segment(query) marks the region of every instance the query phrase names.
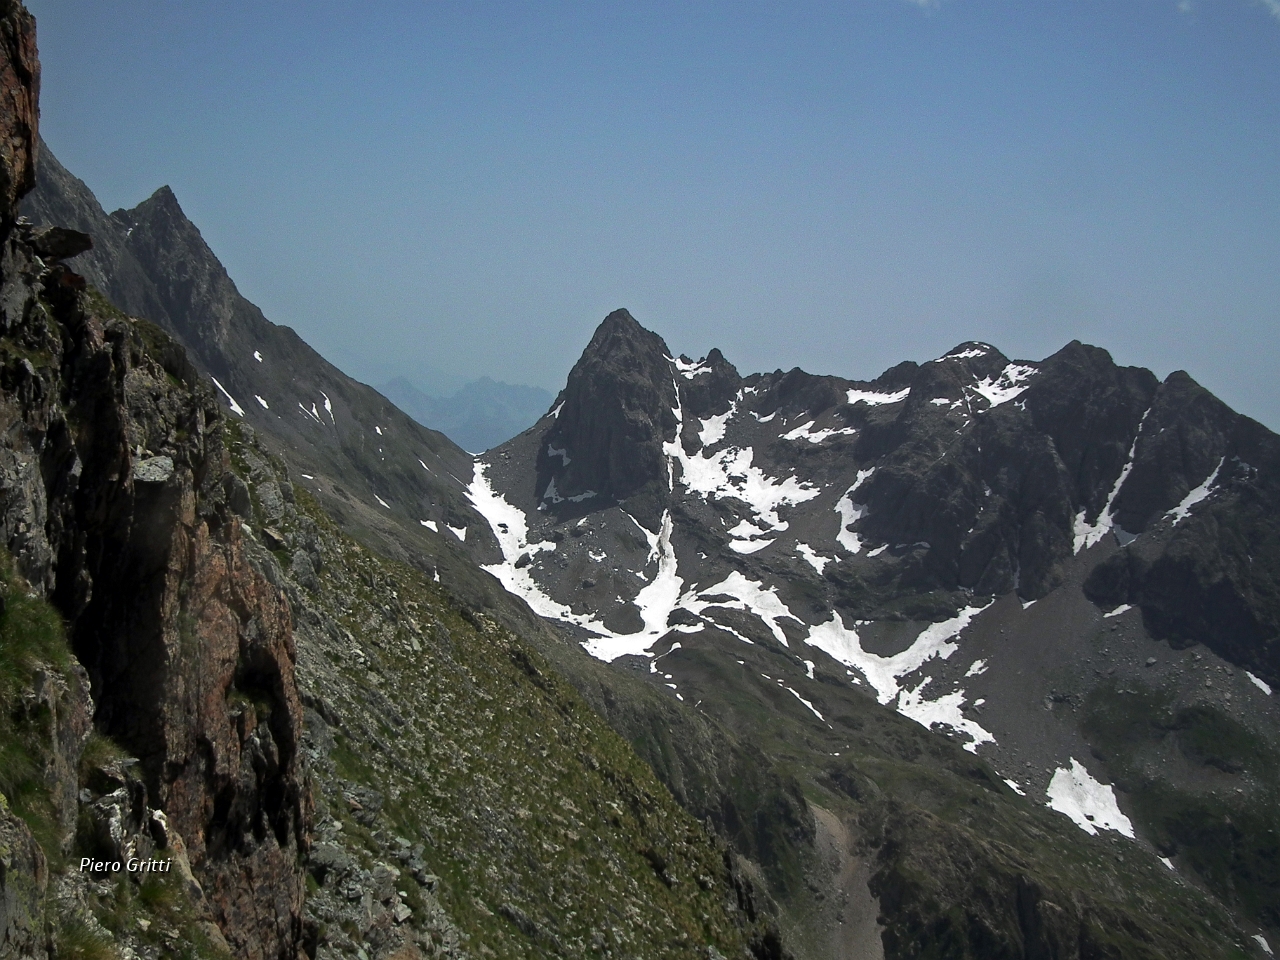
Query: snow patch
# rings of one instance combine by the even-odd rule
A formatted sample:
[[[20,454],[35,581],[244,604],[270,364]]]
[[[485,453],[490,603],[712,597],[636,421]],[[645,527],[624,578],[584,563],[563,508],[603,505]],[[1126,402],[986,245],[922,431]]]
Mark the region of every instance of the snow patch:
[[[781,435],[781,439],[786,440],[796,440],[805,434],[815,425],[815,421],[809,421]]]
[[[839,428],[827,428],[816,431],[812,429],[817,421],[810,421],[782,435],[781,439],[792,441],[802,439],[814,444],[820,443],[833,436],[842,435],[854,435],[858,432],[856,428],[845,427]]]
[[[932,658],[947,659],[959,648],[952,640],[976,618],[989,604],[979,607],[966,607],[949,620],[927,626],[906,650],[890,656],[881,656],[864,650],[856,629],[847,627],[839,613],[834,611],[832,620],[810,628],[808,642],[844,664],[861,672],[876,691],[877,699],[881,704],[890,704],[903,689],[900,679],[914,672]]]
[[[982,380],[973,388],[974,392],[986,399],[992,408],[1014,399],[1027,389],[1029,379],[1039,372],[1037,368],[1028,365],[1009,363],[998,376]]]
[[[837,503],[835,509],[840,517],[840,527],[836,537],[837,543],[847,551],[854,554],[860,553],[863,545],[858,534],[848,529],[850,525],[865,515],[868,508],[862,504],[855,504],[852,499],[853,494],[874,473],[875,467],[858,471],[855,481]]]
[[[967,349],[943,356],[932,362],[941,362],[950,359],[967,359],[985,356],[989,352],[990,348],[985,346]]]
[[[702,446],[706,447],[711,446],[723,439],[726,431],[727,424],[736,412],[738,402],[734,401],[725,413],[713,416],[701,421],[699,436]]]
[[[380,497],[375,494],[375,498],[384,508],[391,509],[389,504]]]
[[[825,719],[822,714],[818,711],[810,701],[805,699],[797,692],[792,688],[787,686],[783,687],[791,693],[821,721],[825,723]]]
[[[564,405],[564,402],[561,402],[550,411],[550,415],[557,420]]]
[[[1104,618],[1110,618],[1119,616],[1131,609],[1132,609],[1132,605],[1126,603],[1116,607],[1110,611],[1104,614]]]
[[[639,593],[633,601],[640,613],[643,624],[642,630],[634,634],[620,635],[607,631],[601,631],[604,635],[586,642],[584,646],[588,653],[608,663],[626,654],[643,655],[654,642],[667,633],[667,620],[680,598],[683,582],[677,571],[677,560],[671,542],[673,526],[669,510],[664,512],[659,532],[655,535],[640,527],[650,542],[650,558],[656,557],[659,568],[653,579]]]
[[[487,464],[477,461],[474,466],[473,478],[467,489],[468,499],[488,523],[498,542],[503,558],[503,562],[485,565],[481,567],[497,578],[508,591],[524,599],[538,615],[577,624],[600,633],[608,633],[603,626],[587,616],[575,614],[568,606],[559,603],[546,594],[532,578],[530,565],[517,568],[514,563],[525,553],[532,554],[555,547],[550,541],[534,544],[529,544],[527,523],[524,513],[495,490],[486,474]],[[445,525],[461,540],[465,539],[466,529]]]
[[[446,526],[461,542],[465,542],[467,534],[467,529],[465,526],[461,527],[454,527],[446,524]]]
[[[805,665],[808,679],[814,679],[815,662],[808,660],[802,660],[801,662]]]
[[[1102,784],[1090,775],[1086,768],[1075,759],[1070,758],[1071,769],[1056,768],[1047,791],[1048,801],[1046,806],[1067,816],[1088,834],[1097,835],[1099,829],[1111,830],[1134,840],[1135,834],[1131,821],[1120,811],[1112,787]]]
[[[964,690],[955,690],[934,700],[924,700],[923,692],[933,678],[926,677],[915,689],[903,691],[898,700],[897,707],[898,711],[929,729],[935,724],[946,726],[958,732],[968,734],[971,740],[963,745],[965,750],[976,754],[978,746],[986,742],[995,742],[994,736],[974,721],[964,716],[962,709],[965,702]]]
[[[428,520],[419,520],[421,525],[437,533],[439,532],[438,524],[434,521]]]
[[[906,399],[910,392],[910,388],[904,388],[899,391],[888,393],[851,389],[847,390],[847,403],[852,404],[862,402],[872,406],[896,403]]]
[[[828,563],[832,562],[832,558],[824,557],[816,553],[809,545],[802,543],[796,543],[796,550],[800,555],[804,561],[814,568],[817,573],[821,574]]]
[[[1245,671],[1248,679],[1268,696],[1272,695],[1272,687],[1264,681],[1248,671]]]
[[[1012,789],[1017,795],[1025,797],[1026,795],[1024,791],[1017,782],[1011,779],[1004,779],[1004,783]]]
[[[761,583],[749,580],[740,572],[734,571],[724,580],[712,586],[700,589],[696,595],[691,594],[681,599],[680,606],[696,615],[701,615],[704,610],[712,606],[718,606],[744,610],[753,614],[763,621],[780,644],[787,648],[788,642],[779,624],[780,619],[796,619],[778,596],[775,587],[764,588]],[[708,601],[703,598],[718,595],[727,595],[737,602]]]
[[[1264,936],[1260,934],[1256,934],[1251,937],[1261,948],[1265,952],[1270,956],[1274,956],[1272,949]]]
[[[1180,503],[1166,514],[1166,518],[1171,518],[1175,527],[1190,514],[1191,507],[1207,498],[1210,494],[1225,461],[1225,456],[1219,462],[1210,475],[1198,486],[1190,491]]]
[[[750,447],[743,449],[730,446],[708,457],[706,450],[690,455],[685,452],[680,438],[683,421],[682,407],[678,404],[673,410],[677,424],[674,440],[664,443],[663,452],[668,459],[669,479],[674,490],[674,464],[680,464],[679,482],[691,493],[707,498],[732,498],[744,501],[766,530],[781,531],[787,529],[787,523],[778,516],[778,509],[812,499],[820,494],[818,488],[799,480],[795,476],[779,479],[767,476],[760,468],[753,465],[754,450]]]
[[[1170,859],[1166,857],[1160,857],[1159,859],[1161,863],[1165,865],[1169,870],[1174,871],[1175,868]]]
[[[698,361],[686,361],[680,358],[672,358],[668,357],[682,377],[691,380],[700,375],[704,374],[708,374],[712,371],[705,363],[705,359]]]
[[[245,417],[245,412],[230,393],[224,388],[216,378],[211,377],[212,381],[217,388],[228,400],[232,411],[241,417]]]
[[[269,409],[268,403],[265,399],[258,395],[254,395],[258,403],[265,409]]]
[[[336,421],[334,418],[332,405],[329,397],[324,391],[320,391],[324,400],[324,408],[329,415],[331,420],[331,424],[336,425]]]
[[[260,363],[263,362],[263,358],[259,351],[253,351],[253,356],[256,361]]]
[[[966,678],[981,675],[989,668],[986,659],[978,659],[968,669],[965,675]]]

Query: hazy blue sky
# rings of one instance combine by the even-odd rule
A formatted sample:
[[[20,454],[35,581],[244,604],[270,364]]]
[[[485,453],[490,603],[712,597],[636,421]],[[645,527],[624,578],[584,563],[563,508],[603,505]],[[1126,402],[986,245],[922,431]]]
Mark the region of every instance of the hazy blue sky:
[[[1280,429],[1280,0],[847,0],[837,3],[511,3],[27,0],[37,17],[44,72],[42,128],[55,153],[112,208],[133,205],[167,182],[244,292],[274,321],[291,325],[331,360],[363,380],[491,377],[556,389],[606,311],[624,305],[678,351],[699,357],[716,345],[744,372],[781,367],[868,378],[901,359],[931,359],[963,339],[989,340],[1013,357],[1041,358],[1075,337],[1107,347],[1121,362],[1189,372],[1239,409]]]

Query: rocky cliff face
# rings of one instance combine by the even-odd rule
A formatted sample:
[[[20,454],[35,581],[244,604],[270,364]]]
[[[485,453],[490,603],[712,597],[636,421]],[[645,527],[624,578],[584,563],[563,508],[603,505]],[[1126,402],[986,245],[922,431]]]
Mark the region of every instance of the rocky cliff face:
[[[0,206],[11,221],[20,198],[34,186],[37,150],[40,68],[37,52],[34,20],[18,0],[4,0],[0,5],[0,132]]]
[[[87,673],[95,727],[138,759],[146,805],[163,813],[175,845],[183,847],[208,910],[239,956],[294,957],[301,941],[302,871],[310,811],[299,751],[301,712],[293,676],[295,656],[287,601],[244,560],[239,522],[227,506],[228,467],[218,406],[179,346],[152,325],[121,315],[59,261],[86,248],[87,237],[15,224],[17,199],[30,183],[34,157],[35,58],[31,19],[19,5],[9,5],[0,33],[5,39],[6,129],[3,183],[12,185],[0,221],[5,225],[0,274],[0,538],[15,559],[18,573],[64,617],[72,651]],[[57,793],[77,797],[78,736],[51,752],[62,759]]]

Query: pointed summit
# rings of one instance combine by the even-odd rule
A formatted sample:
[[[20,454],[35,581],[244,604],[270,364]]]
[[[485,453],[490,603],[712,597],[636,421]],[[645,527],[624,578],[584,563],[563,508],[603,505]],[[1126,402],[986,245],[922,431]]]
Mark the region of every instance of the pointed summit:
[[[593,507],[608,501],[629,501],[629,509],[642,523],[656,525],[661,513],[660,501],[667,491],[667,468],[661,445],[675,433],[677,421],[674,411],[678,402],[669,350],[660,336],[644,328],[623,308],[606,316],[568,377],[559,414],[547,435],[538,459],[538,492],[547,510],[565,502]]]
[[[669,349],[660,336],[640,325],[627,310],[620,308],[609,313],[596,330],[574,369],[574,373],[584,366],[596,363],[617,364],[637,360],[645,364],[663,365],[669,355]]]

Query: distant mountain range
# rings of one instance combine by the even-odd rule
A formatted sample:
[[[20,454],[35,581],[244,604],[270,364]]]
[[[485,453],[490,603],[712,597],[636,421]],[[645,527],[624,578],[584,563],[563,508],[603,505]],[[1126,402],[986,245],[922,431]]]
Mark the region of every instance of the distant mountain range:
[[[297,850],[314,882],[306,901],[331,919],[290,936],[313,956],[390,956],[397,909],[435,924],[419,955],[720,957],[724,944],[758,960],[878,958],[1189,958],[1259,956],[1280,929],[1280,571],[1280,440],[1178,372],[1163,380],[1078,342],[1041,361],[1011,361],[990,344],[966,342],[929,364],[901,363],[868,383],[791,371],[742,376],[717,349],[700,359],[677,356],[624,310],[605,318],[557,396],[488,382],[435,401],[401,380],[375,390],[350,379],[243,298],[166,187],[134,209],[110,214],[45,151],[24,214],[92,234],[95,248],[64,259],[126,312],[148,317],[176,339],[230,423],[227,455],[246,487],[203,465],[262,538],[258,559],[296,617],[308,751],[321,775],[323,824]],[[533,425],[475,458],[427,422],[502,432],[535,417]],[[585,927],[568,906],[596,884],[615,908]],[[453,871],[408,890],[392,860],[425,879],[424,845]],[[630,744],[598,761],[597,714]],[[64,489],[78,465],[49,463],[51,489]],[[27,341],[15,342],[6,371],[25,370]],[[485,841],[486,861],[465,856],[463,834]],[[159,472],[161,440],[135,454]],[[22,387],[21,403],[38,412],[47,395]],[[535,805],[500,787],[510,782],[539,794]],[[668,906],[683,932],[666,934],[659,916]]]
[[[397,377],[379,387],[380,392],[420,423],[443,433],[468,452],[479,453],[505,442],[529,427],[549,409],[553,396],[549,391],[535,387],[509,384],[484,377],[466,384],[450,396],[443,397],[430,395],[404,377]]]

